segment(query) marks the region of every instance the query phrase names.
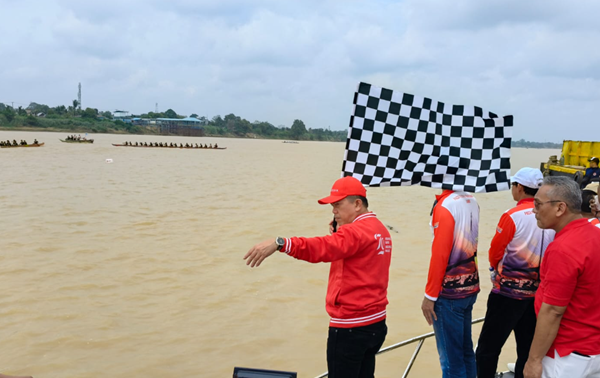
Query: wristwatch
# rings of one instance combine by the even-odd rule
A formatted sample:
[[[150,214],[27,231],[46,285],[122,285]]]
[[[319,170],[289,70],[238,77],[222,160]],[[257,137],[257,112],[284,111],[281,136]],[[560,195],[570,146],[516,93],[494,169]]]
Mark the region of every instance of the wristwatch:
[[[281,237],[277,237],[275,240],[275,242],[277,246],[277,251],[281,251],[283,248],[285,244],[285,239]]]

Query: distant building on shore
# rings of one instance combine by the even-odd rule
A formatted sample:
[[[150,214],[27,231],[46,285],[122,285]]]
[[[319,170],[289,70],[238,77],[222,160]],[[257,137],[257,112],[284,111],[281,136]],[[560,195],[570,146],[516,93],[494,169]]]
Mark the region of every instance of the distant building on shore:
[[[156,125],[160,134],[173,134],[185,136],[204,136],[204,129],[201,125],[201,121],[195,118],[189,117],[183,119],[171,118],[156,118]]]

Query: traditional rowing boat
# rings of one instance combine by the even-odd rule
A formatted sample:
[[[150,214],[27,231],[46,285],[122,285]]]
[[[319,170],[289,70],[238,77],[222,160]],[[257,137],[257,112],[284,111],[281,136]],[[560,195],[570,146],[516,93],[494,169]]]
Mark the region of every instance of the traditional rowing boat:
[[[90,144],[94,142],[94,140],[93,139],[79,140],[71,140],[67,139],[63,140],[64,139],[58,139],[62,142],[67,143],[86,143]]]
[[[27,147],[39,147],[44,146],[45,143],[40,143],[36,144],[19,145],[13,146],[15,145],[4,145],[0,146],[0,148],[10,148]]]
[[[191,147],[169,146],[144,146],[140,145],[136,146],[134,145],[116,144],[112,144],[113,146],[120,147],[125,147],[146,148],[163,148],[163,149],[167,148],[176,149],[174,148],[181,149],[186,149],[205,150],[223,150],[228,148],[226,147]]]

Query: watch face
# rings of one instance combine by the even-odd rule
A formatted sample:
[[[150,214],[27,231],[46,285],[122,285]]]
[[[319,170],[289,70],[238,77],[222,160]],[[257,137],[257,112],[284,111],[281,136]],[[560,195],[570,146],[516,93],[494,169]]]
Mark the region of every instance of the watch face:
[[[281,237],[277,237],[276,240],[276,244],[280,246],[284,246],[285,244],[285,240]]]

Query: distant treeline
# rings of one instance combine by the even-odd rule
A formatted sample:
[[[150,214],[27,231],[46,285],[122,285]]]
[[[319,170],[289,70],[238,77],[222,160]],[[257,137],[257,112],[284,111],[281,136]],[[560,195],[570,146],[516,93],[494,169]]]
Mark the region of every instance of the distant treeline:
[[[89,108],[81,109],[80,105],[77,100],[73,100],[73,105],[52,107],[32,102],[27,108],[20,107],[16,108],[0,103],[0,128],[7,129],[43,129],[50,131],[109,133],[157,134],[155,129],[130,122],[124,122],[121,117],[114,119],[112,112]],[[207,136],[237,137],[326,141],[346,141],[347,131],[333,131],[329,129],[317,128],[307,128],[302,120],[297,119],[288,127],[283,125],[277,126],[265,121],[257,121],[251,122],[232,113],[223,117],[218,115],[210,119],[193,113],[190,117],[198,119]],[[186,118],[169,109],[164,112],[150,112],[138,115],[129,115],[127,119],[138,118],[148,119],[165,118]]]
[[[106,133],[157,134],[154,129],[113,118],[113,114],[108,111],[100,111],[94,108],[81,109],[80,104],[74,99],[72,105],[51,107],[33,102],[25,109],[20,106],[16,108],[0,103],[0,128],[7,129],[34,129],[38,128],[52,131]],[[198,119],[207,136],[237,137],[326,141],[346,141],[347,135],[347,130],[336,131],[320,128],[307,128],[302,120],[296,119],[289,128],[283,125],[277,126],[265,121],[257,121],[251,122],[232,113],[223,117],[219,115],[209,118],[192,113],[190,117]],[[511,147],[561,149],[562,143],[544,142],[532,142],[522,139],[511,143]],[[127,118],[155,119],[160,118],[186,118],[169,109],[164,112],[150,112],[138,115],[131,115]]]
[[[534,142],[526,141],[523,139],[519,139],[521,140],[515,141],[513,140],[511,144],[512,147],[525,148],[530,148],[551,149],[562,149],[562,143],[544,142]]]

